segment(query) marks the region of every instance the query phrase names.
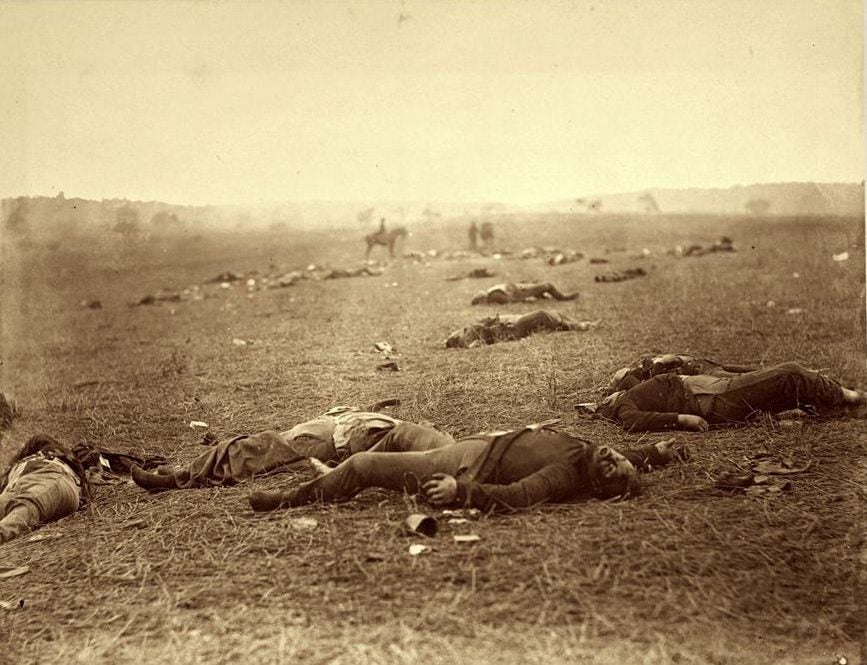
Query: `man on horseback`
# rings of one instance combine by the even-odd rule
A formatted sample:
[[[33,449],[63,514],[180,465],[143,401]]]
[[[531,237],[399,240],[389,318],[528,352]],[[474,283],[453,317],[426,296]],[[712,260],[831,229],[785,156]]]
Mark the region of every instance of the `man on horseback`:
[[[369,234],[364,238],[367,245],[365,257],[368,258],[373,247],[377,245],[381,245],[387,247],[389,251],[390,257],[394,258],[394,246],[398,237],[405,237],[409,234],[404,227],[398,226],[391,230],[386,230],[385,217],[380,218],[380,226],[377,232]]]

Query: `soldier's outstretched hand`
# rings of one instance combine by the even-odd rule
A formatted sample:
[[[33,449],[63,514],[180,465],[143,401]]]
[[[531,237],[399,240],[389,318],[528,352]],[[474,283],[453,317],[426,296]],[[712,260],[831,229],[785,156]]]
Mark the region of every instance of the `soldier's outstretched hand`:
[[[435,505],[442,505],[452,503],[457,495],[457,481],[453,476],[442,473],[435,473],[422,487],[429,502]]]
[[[690,458],[691,454],[687,445],[677,443],[675,438],[671,438],[655,443],[654,446],[663,458],[669,461],[678,460],[684,462]]]
[[[709,426],[707,421],[703,418],[699,416],[690,414],[678,414],[677,419],[677,423],[680,428],[695,431],[699,431],[703,432],[708,430]]]

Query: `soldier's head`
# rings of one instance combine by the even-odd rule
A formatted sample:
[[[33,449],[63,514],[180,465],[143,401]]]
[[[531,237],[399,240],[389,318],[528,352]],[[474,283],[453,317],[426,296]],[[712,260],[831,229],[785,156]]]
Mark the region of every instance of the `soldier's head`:
[[[601,445],[593,450],[590,465],[590,477],[593,497],[601,499],[619,498],[630,498],[640,494],[640,483],[637,471],[629,460],[609,446]]]
[[[40,453],[44,453],[58,456],[70,454],[71,452],[69,448],[49,435],[45,434],[38,434],[30,437],[16,455],[16,459],[22,459]]]
[[[474,295],[471,301],[471,305],[475,305],[480,304],[486,302],[487,298],[487,291],[480,291]]]

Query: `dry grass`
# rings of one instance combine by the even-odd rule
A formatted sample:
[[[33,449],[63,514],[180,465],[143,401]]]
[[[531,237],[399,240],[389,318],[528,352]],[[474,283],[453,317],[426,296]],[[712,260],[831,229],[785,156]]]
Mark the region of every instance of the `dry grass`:
[[[415,505],[413,499],[371,490],[352,503],[255,516],[245,504],[250,487],[276,487],[297,480],[293,475],[274,476],[240,487],[149,495],[129,485],[99,487],[89,509],[41,530],[59,538],[30,543],[24,537],[0,548],[0,564],[30,565],[30,574],[0,581],[0,600],[26,598],[25,610],[0,611],[1,662],[79,663],[156,662],[346,663],[581,662],[592,663],[753,662],[833,663],[837,653],[856,663],[865,632],[864,523],[865,431],[861,421],[810,421],[799,430],[782,430],[770,420],[740,429],[676,435],[694,449],[692,461],[647,476],[644,497],[627,503],[550,506],[464,525],[443,525],[428,554],[412,558],[397,525]],[[159,452],[180,463],[203,450],[188,421],[204,419],[219,436],[293,424],[337,403],[364,404],[399,396],[398,417],[432,420],[457,435],[559,417],[567,430],[620,446],[642,440],[571,410],[619,366],[646,352],[689,352],[747,364],[799,359],[865,388],[864,220],[659,219],[656,225],[614,219],[561,218],[547,220],[500,220],[498,242],[517,250],[532,244],[560,245],[611,259],[611,265],[573,264],[552,268],[537,260],[394,261],[380,277],[302,283],[286,289],[253,292],[209,286],[206,299],[131,308],[126,304],[160,288],[179,290],[228,270],[245,272],[323,263],[354,268],[364,254],[360,239],[323,234],[292,238],[269,235],[198,239],[113,254],[81,247],[23,250],[3,239],[2,385],[25,409],[0,446],[2,460],[27,435],[39,430],[126,450]],[[578,319],[603,319],[597,331],[536,336],[527,340],[458,352],[440,347],[450,330],[497,310],[468,306],[473,291],[502,279],[540,279],[583,291],[579,301],[547,305]],[[712,487],[718,471],[742,464],[759,448],[814,460],[790,494],[760,497],[731,496]],[[678,260],[662,253],[679,242],[710,242],[723,233],[734,237],[739,253]],[[418,231],[407,242],[414,249],[455,247],[464,239],[463,228]],[[637,265],[649,268],[649,277],[616,284],[594,284],[594,273]],[[377,372],[377,340],[388,340],[399,350],[400,373]],[[450,283],[444,277],[486,264],[499,272],[498,278]],[[451,542],[456,530],[472,530],[482,537],[476,546]],[[297,515],[319,520],[312,532],[293,528]],[[830,255],[847,248],[852,258],[845,264],[832,263]],[[80,308],[83,298],[100,298],[102,310]],[[501,309],[530,312],[531,304]],[[632,259],[645,246],[652,257]]]

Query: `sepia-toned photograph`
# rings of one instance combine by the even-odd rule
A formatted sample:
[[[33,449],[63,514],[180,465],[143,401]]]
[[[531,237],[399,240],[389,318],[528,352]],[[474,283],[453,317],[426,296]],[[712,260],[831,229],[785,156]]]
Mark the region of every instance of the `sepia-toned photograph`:
[[[867,307],[865,250],[864,9],[862,0],[552,0],[10,1],[0,4],[0,569],[0,665],[226,664],[371,665],[647,665],[692,664],[867,665]]]

